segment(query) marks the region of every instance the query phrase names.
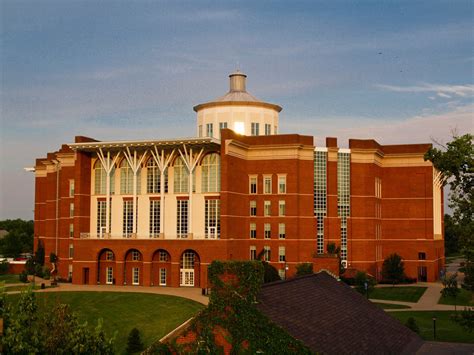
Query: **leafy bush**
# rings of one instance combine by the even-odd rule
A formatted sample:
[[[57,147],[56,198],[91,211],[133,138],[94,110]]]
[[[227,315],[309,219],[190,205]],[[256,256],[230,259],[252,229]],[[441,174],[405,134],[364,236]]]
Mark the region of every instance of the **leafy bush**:
[[[264,283],[267,283],[276,281],[280,281],[281,279],[278,273],[277,269],[267,262],[262,262],[264,267]]]
[[[9,267],[9,263],[5,260],[0,263],[0,273],[1,275],[6,274],[8,273]]]
[[[23,270],[19,275],[19,280],[24,283],[28,282],[28,272],[27,274],[26,270]]]
[[[126,351],[129,353],[135,353],[143,350],[144,346],[142,342],[141,341],[139,330],[137,328],[133,328],[130,332],[128,338]]]
[[[383,279],[389,281],[394,284],[402,282],[405,278],[404,269],[404,264],[400,255],[395,253],[388,256],[384,261],[382,267],[382,275]]]
[[[413,317],[409,317],[406,322],[405,325],[414,332],[418,334],[420,333],[420,330],[414,318]]]
[[[296,276],[299,276],[313,274],[313,264],[311,263],[302,263],[296,265]]]
[[[42,278],[44,276],[43,269],[42,265],[38,264],[36,264],[35,267],[35,276],[41,277]]]
[[[330,254],[336,254],[337,252],[337,248],[335,243],[331,242],[332,243],[327,243],[327,252]]]
[[[43,278],[47,280],[51,279],[50,278],[50,269],[48,268],[43,268]]]

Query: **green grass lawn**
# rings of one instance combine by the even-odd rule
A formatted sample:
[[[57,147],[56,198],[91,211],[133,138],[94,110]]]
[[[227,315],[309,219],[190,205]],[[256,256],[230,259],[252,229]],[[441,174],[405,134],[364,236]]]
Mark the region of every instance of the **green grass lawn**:
[[[426,291],[427,287],[412,286],[392,287],[378,287],[374,289],[369,293],[369,297],[372,299],[390,300],[395,301],[413,302],[417,302],[423,294]]]
[[[466,290],[460,287],[460,291],[455,300],[453,297],[443,297],[441,294],[438,304],[454,305],[469,306],[474,306],[474,292]]]
[[[420,329],[420,335],[424,340],[433,341],[433,314],[436,314],[436,341],[456,342],[465,343],[474,343],[474,338],[473,334],[466,331],[460,326],[449,318],[455,312],[448,311],[401,311],[399,312],[386,312],[400,321],[401,321],[404,325],[409,317],[413,317]]]
[[[410,309],[411,307],[404,305],[393,304],[387,303],[375,302],[371,302],[374,304],[379,307],[383,309]]]
[[[3,274],[5,275],[0,275],[0,282],[4,281],[6,284],[17,283],[21,283],[19,279],[19,275],[13,274]]]
[[[19,285],[11,286],[5,285],[5,292],[20,291],[26,291],[30,286],[30,284],[25,284],[23,285]],[[35,285],[34,290],[40,289],[40,287],[39,285]]]
[[[110,337],[117,331],[115,346],[118,353],[124,353],[126,348],[128,333],[135,327],[139,329],[142,341],[147,346],[159,339],[191,317],[205,306],[194,301],[178,297],[163,295],[139,293],[104,292],[53,292],[51,293],[35,293],[40,309],[44,310],[58,302],[69,304],[81,322],[87,321],[89,326],[93,328],[97,325],[97,319],[102,317],[105,333]],[[18,298],[17,294],[9,297]]]

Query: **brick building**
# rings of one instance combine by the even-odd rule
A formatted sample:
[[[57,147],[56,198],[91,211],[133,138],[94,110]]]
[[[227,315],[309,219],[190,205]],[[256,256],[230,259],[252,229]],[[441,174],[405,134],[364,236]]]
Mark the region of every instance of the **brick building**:
[[[73,283],[160,286],[207,286],[207,267],[213,259],[252,260],[261,255],[279,270],[282,277],[294,274],[296,265],[303,262],[313,262],[316,271],[324,269],[337,273],[338,259],[327,253],[327,243],[334,243],[341,247],[342,264],[348,268],[366,270],[379,278],[383,259],[395,252],[403,257],[407,274],[420,280],[435,281],[444,262],[443,219],[443,196],[436,169],[422,158],[430,144],[382,145],[373,140],[350,139],[348,149],[338,148],[337,138],[327,138],[325,147],[315,146],[313,137],[294,134],[278,134],[280,106],[261,101],[246,91],[246,76],[238,71],[230,75],[230,90],[224,97],[193,107],[197,114],[197,137],[163,140],[148,140],[103,142],[78,135],[74,143],[62,145],[60,150],[35,161],[35,246],[39,240],[45,245],[47,261],[51,251],[59,256],[58,273],[61,278],[71,277]]]

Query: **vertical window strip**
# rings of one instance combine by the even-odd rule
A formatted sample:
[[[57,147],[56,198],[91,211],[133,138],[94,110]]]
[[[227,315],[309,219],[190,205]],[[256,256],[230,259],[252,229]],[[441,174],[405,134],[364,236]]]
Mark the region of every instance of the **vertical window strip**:
[[[174,170],[174,192],[177,193],[188,193],[189,191],[189,173],[181,157],[180,157],[175,161]]]
[[[133,201],[131,200],[124,200],[123,203],[123,223],[122,228],[123,236],[126,238],[132,237],[131,236],[133,232]]]
[[[216,199],[209,200],[205,200],[205,238],[220,238],[220,200]]]
[[[337,174],[338,190],[338,214],[341,219],[341,258],[343,261],[347,261],[347,219],[350,215],[350,153],[338,152]]]
[[[97,228],[96,231],[98,236],[102,236],[103,234],[107,232],[106,229],[106,201],[97,201],[97,225],[96,223]]]
[[[150,200],[150,207],[149,232],[150,238],[154,238],[159,237],[161,229],[160,228],[160,207],[161,201],[159,200]]]
[[[177,237],[180,238],[187,238],[188,230],[188,200],[177,200]]]
[[[327,152],[323,151],[315,151],[314,154],[314,214],[317,219],[317,253],[320,254],[324,253],[324,219],[327,213]]]
[[[210,192],[220,192],[220,156],[214,153],[214,154],[205,155],[207,156],[203,159],[202,166],[202,189],[201,187],[203,193]]]

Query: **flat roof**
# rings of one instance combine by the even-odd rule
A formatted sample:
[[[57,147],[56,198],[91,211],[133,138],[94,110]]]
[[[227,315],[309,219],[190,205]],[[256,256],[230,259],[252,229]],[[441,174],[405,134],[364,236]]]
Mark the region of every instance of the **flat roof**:
[[[122,141],[99,141],[93,142],[73,143],[67,144],[73,151],[95,151],[101,148],[109,150],[117,150],[128,147],[140,148],[144,148],[144,149],[156,146],[163,148],[171,148],[183,145],[184,144],[193,147],[216,146],[220,146],[220,140],[210,137],[193,137],[189,138],[181,138],[161,140],[144,140]]]

